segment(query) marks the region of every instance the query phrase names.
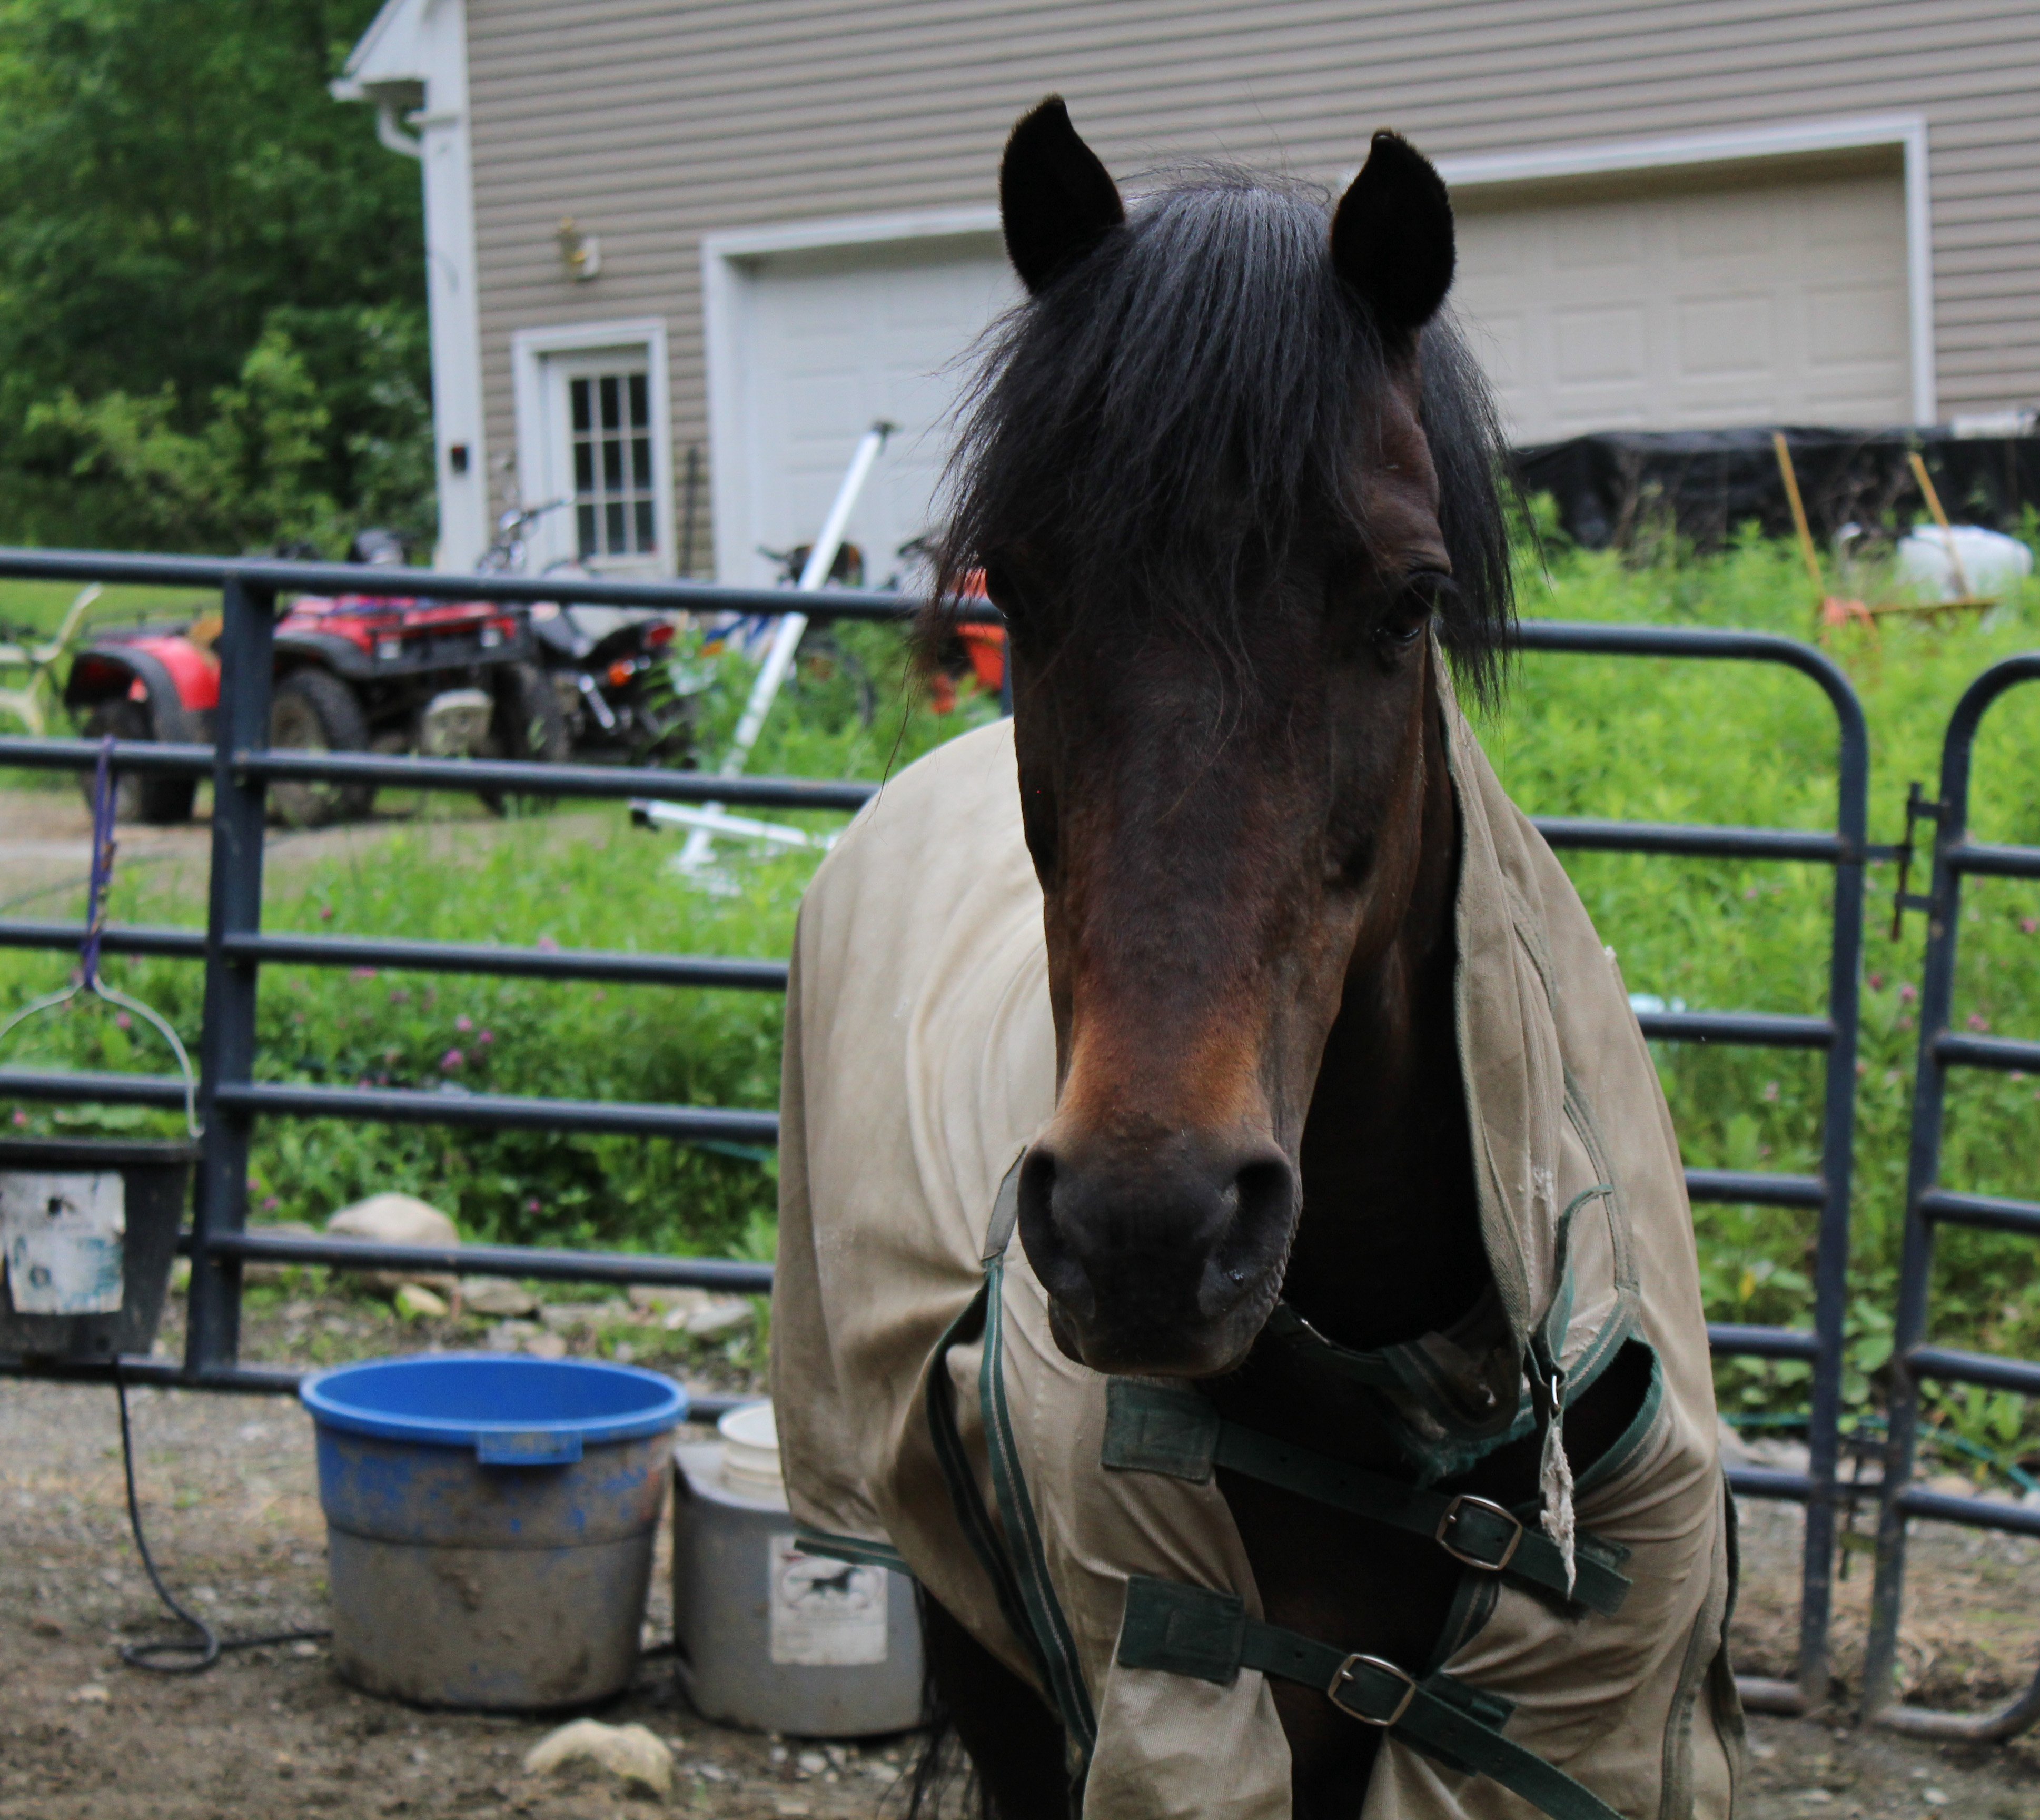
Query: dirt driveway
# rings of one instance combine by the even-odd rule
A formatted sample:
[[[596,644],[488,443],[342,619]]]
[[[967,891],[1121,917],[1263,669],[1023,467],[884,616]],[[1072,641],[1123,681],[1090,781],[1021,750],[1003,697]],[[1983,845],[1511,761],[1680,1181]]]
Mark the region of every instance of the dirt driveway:
[[[587,1771],[534,1780],[520,1765],[544,1722],[416,1711],[355,1692],[337,1681],[322,1646],[304,1643],[238,1653],[205,1676],[164,1678],[123,1667],[116,1644],[168,1632],[127,1534],[113,1392],[108,1388],[0,1380],[0,1820],[279,1820],[311,1815],[522,1815],[542,1820],[653,1811],[655,1804]],[[142,1497],[152,1545],[169,1582],[233,1635],[323,1623],[323,1543],[307,1418],[292,1401],[150,1391],[132,1396]],[[2040,1745],[1940,1750],[1848,1725],[1753,1719],[1751,1814],[1760,1820],[1945,1815],[1977,1820],[2040,1820]],[[740,1734],[709,1725],[686,1709],[665,1660],[653,1659],[606,1719],[643,1722],[671,1743],[682,1769],[674,1807],[744,1820],[876,1817],[908,1753],[899,1739],[847,1751]],[[2024,1679],[2040,1640],[2040,1544],[1922,1528],[1906,1635],[1909,1670],[1930,1698],[1974,1700]],[[1792,1620],[1797,1515],[1776,1506],[1751,1512],[1741,1654],[1749,1666],[1782,1669]],[[373,1305],[335,1301],[310,1327],[350,1352],[413,1345]],[[1859,1658],[1867,1564],[1859,1560],[1840,1600],[1837,1655],[1845,1673]],[[669,1588],[663,1541],[646,1635],[655,1643],[670,1633]]]
[[[91,861],[91,815],[81,794],[67,783],[0,789],[0,906],[32,916],[56,916],[63,893],[83,893]],[[423,832],[435,849],[448,854],[491,843],[520,824],[493,815],[476,800],[451,795],[414,798],[386,792],[372,815],[360,821],[322,829],[269,828],[265,845],[265,880],[273,885],[328,858],[367,855],[398,831]],[[146,882],[153,893],[188,895],[203,905],[212,840],[207,792],[202,791],[197,814],[190,822],[163,828],[124,822],[117,828],[120,877],[131,882]],[[571,809],[548,817],[548,835],[561,840],[605,832],[613,822],[613,811]]]

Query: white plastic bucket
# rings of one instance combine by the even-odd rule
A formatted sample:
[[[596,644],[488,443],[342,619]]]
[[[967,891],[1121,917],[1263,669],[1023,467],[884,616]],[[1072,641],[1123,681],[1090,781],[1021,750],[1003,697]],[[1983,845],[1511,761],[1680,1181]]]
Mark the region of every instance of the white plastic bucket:
[[[767,1401],[730,1410],[720,1418],[717,1426],[723,1441],[722,1477],[730,1490],[750,1497],[784,1502],[785,1494],[773,1406]]]

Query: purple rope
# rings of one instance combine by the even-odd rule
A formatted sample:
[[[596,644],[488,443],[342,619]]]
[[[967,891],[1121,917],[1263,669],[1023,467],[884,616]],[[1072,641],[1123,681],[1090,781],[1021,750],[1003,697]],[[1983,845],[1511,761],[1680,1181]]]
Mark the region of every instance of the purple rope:
[[[102,740],[97,760],[93,797],[93,851],[86,911],[86,930],[80,954],[79,984],[88,988],[97,988],[106,891],[110,881],[116,845],[114,837],[116,790],[111,763],[116,741],[110,733]]]

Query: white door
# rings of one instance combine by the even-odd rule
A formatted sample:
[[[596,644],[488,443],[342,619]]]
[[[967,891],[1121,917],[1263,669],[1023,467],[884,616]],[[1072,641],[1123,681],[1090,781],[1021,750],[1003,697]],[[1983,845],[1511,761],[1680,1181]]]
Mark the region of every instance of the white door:
[[[760,549],[785,550],[815,538],[858,440],[876,419],[898,425],[864,489],[847,535],[864,554],[867,583],[910,570],[898,547],[931,528],[932,504],[951,439],[950,411],[968,379],[970,352],[981,332],[1018,294],[995,234],[919,249],[899,246],[783,255],[743,261],[733,284],[725,358],[732,364],[717,393],[728,405],[714,425],[717,573],[727,583],[767,583],[778,571]]]
[[[1461,250],[1455,303],[1498,390],[1511,440],[1527,444],[1616,428],[1658,430],[1784,423],[1868,427],[1904,424],[1912,417],[1905,228],[1901,178],[1894,172],[1707,185],[1697,181],[1513,200],[1506,192],[1463,192],[1456,198]]]

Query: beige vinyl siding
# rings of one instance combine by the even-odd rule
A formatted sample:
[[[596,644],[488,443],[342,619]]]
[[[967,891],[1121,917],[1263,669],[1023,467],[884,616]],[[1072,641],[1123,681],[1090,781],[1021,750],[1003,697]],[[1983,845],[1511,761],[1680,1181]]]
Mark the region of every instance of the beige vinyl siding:
[[[674,441],[706,444],[698,253],[703,234],[838,216],[989,203],[1002,137],[1014,116],[1051,89],[1066,94],[1081,128],[1122,177],[1159,160],[1210,155],[1272,164],[1334,182],[1358,162],[1372,128],[1393,124],[1435,154],[1512,151],[1877,113],[1918,113],[1928,122],[1937,390],[1942,413],[2040,399],[2040,16],[2031,0],[1884,0],[1848,5],[1703,0],[1652,5],[1426,0],[1425,5],[1165,0],[1030,5],[1024,0],[748,0],[698,6],[651,0],[467,0],[481,322],[491,461],[513,446],[508,337],[516,327],[660,314],[668,325]],[[602,238],[603,273],[585,286],[563,276],[554,238],[562,215]]]

